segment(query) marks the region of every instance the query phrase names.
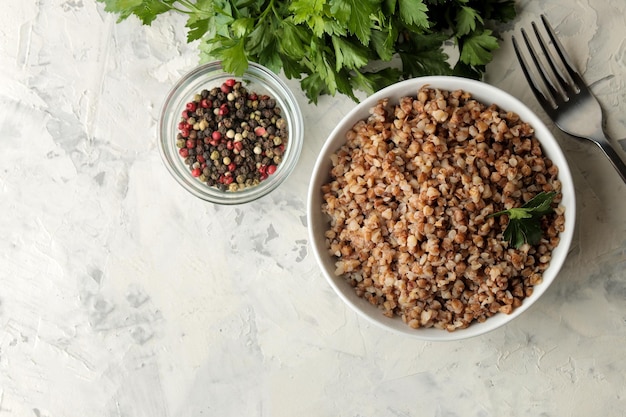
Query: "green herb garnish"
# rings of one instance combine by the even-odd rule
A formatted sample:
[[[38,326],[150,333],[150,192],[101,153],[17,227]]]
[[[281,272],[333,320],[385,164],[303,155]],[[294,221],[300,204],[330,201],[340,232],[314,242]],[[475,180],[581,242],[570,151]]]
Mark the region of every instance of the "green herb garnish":
[[[504,239],[516,248],[520,248],[525,243],[533,245],[539,242],[542,236],[541,222],[540,220],[542,216],[554,212],[551,204],[557,192],[541,192],[519,208],[513,208],[493,213],[487,217],[499,216],[505,214],[509,217],[509,222],[503,234]]]
[[[187,42],[197,41],[202,62],[221,60],[226,71],[240,77],[252,60],[278,73],[282,70],[287,78],[300,79],[302,88],[310,100],[316,103],[319,95],[341,93],[357,101],[354,90],[370,93],[400,80],[419,76],[453,74],[479,79],[499,45],[499,38],[489,27],[512,20],[516,15],[515,0],[205,0],[97,0],[105,4],[106,11],[118,14],[119,22],[133,15],[149,26],[161,14],[172,11],[186,15]],[[452,53],[453,58],[444,51],[444,44]]]

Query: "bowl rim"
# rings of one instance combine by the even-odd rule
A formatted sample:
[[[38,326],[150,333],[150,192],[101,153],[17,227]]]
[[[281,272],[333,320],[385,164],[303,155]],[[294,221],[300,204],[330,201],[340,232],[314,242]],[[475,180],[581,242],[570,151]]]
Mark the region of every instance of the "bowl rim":
[[[161,107],[157,127],[158,146],[162,161],[174,180],[188,192],[205,201],[222,205],[234,205],[245,204],[260,199],[273,191],[287,179],[297,164],[302,150],[304,138],[304,120],[301,109],[293,92],[279,76],[267,67],[254,62],[249,62],[248,68],[241,77],[223,70],[222,61],[212,61],[193,68],[178,79],[168,92]],[[200,88],[204,84],[209,85],[213,81],[231,78],[243,81],[244,85],[252,85],[251,91],[262,93],[258,90],[266,90],[277,101],[288,124],[289,132],[289,140],[283,159],[275,173],[268,179],[255,186],[235,192],[225,192],[204,184],[184,169],[182,160],[174,149],[176,126],[178,122],[178,115],[182,109],[176,106],[177,102],[190,100],[189,95],[185,95],[192,85]],[[191,90],[191,94],[199,92],[197,88]],[[202,80],[203,75],[208,78]]]
[[[425,341],[455,341],[476,337],[497,329],[511,322],[533,306],[536,302],[548,289],[559,273],[566,259],[572,241],[576,219],[576,197],[570,167],[560,146],[553,134],[537,115],[521,101],[504,90],[481,81],[454,76],[427,76],[404,80],[389,86],[371,95],[351,109],[334,128],[328,136],[319,153],[313,168],[307,199],[308,234],[316,261],[327,282],[338,296],[354,311],[370,323],[397,334]],[[345,133],[358,121],[367,117],[369,108],[375,106],[380,99],[389,98],[392,103],[402,96],[413,95],[424,85],[450,91],[461,89],[470,93],[472,97],[488,105],[495,104],[503,110],[514,112],[533,127],[536,136],[540,141],[545,154],[558,165],[563,197],[562,205],[566,208],[564,231],[559,235],[560,241],[558,246],[553,250],[550,264],[544,273],[542,282],[534,287],[533,294],[509,315],[498,313],[482,323],[473,323],[465,329],[458,329],[452,332],[431,328],[412,329],[402,321],[400,317],[386,318],[380,310],[363,299],[358,297],[342,276],[337,277],[328,267],[335,264],[325,247],[325,239],[317,228],[328,223],[327,217],[321,213],[321,186],[329,177],[321,171],[330,166],[330,154],[338,149],[345,141]]]

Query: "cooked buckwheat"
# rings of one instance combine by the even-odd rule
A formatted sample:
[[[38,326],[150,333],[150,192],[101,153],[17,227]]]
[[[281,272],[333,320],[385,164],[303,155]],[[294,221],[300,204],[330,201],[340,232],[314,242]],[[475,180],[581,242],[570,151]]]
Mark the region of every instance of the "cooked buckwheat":
[[[387,317],[397,315],[412,328],[434,327],[451,331],[469,326],[474,321],[481,322],[499,312],[509,314],[532,294],[534,285],[540,284],[564,225],[564,210],[559,204],[562,197],[557,167],[544,154],[531,126],[511,112],[482,104],[463,91],[448,91],[423,87],[412,97],[404,97],[392,106],[386,98],[372,108],[368,119],[357,122],[346,136],[346,143],[332,157],[331,180],[322,187],[324,198],[322,210],[330,216],[330,226],[326,233],[329,253],[336,258],[336,274],[344,276],[359,295],[380,308]],[[501,237],[508,221],[507,216],[488,217],[491,213],[520,206],[541,191],[556,191],[555,212],[542,219],[543,239],[534,246],[525,244],[519,250],[509,246]]]

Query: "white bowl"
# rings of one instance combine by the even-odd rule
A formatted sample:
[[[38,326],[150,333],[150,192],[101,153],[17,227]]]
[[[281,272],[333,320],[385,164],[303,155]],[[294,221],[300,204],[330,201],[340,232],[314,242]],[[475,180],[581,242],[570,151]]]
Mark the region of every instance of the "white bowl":
[[[325,277],[330,285],[344,302],[366,319],[391,331],[423,340],[436,341],[447,341],[464,339],[484,334],[508,323],[525,312],[542,296],[558,274],[566,258],[572,239],[575,223],[576,210],[574,187],[569,166],[557,142],[545,124],[524,104],[509,94],[495,87],[482,82],[464,78],[444,76],[433,76],[406,80],[390,86],[370,96],[355,107],[333,130],[322,149],[314,166],[308,198],[308,228],[313,251]],[[559,179],[562,183],[562,205],[565,209],[565,229],[560,235],[560,242],[553,252],[549,267],[544,271],[542,283],[535,286],[533,294],[523,300],[523,304],[510,314],[498,313],[481,323],[475,322],[464,329],[458,329],[452,332],[434,328],[412,329],[398,317],[388,318],[377,308],[364,299],[357,296],[353,288],[340,276],[335,276],[335,259],[329,255],[324,234],[328,229],[329,219],[321,210],[322,200],[321,186],[328,181],[331,164],[330,156],[345,143],[345,135],[357,121],[367,118],[371,107],[375,106],[380,99],[389,98],[390,104],[405,96],[414,96],[423,85],[451,91],[460,89],[471,93],[474,98],[487,105],[495,104],[504,110],[515,112],[535,129],[535,135],[541,143],[546,156],[550,158],[559,168]]]

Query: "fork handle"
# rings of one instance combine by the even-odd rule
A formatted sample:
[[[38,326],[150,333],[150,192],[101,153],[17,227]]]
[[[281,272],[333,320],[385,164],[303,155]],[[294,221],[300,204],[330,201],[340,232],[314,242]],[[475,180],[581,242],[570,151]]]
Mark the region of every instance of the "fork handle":
[[[624,183],[626,184],[626,164],[620,155],[614,147],[606,134],[603,134],[601,138],[597,138],[596,142],[598,145],[609,159],[612,164],[617,171]]]

